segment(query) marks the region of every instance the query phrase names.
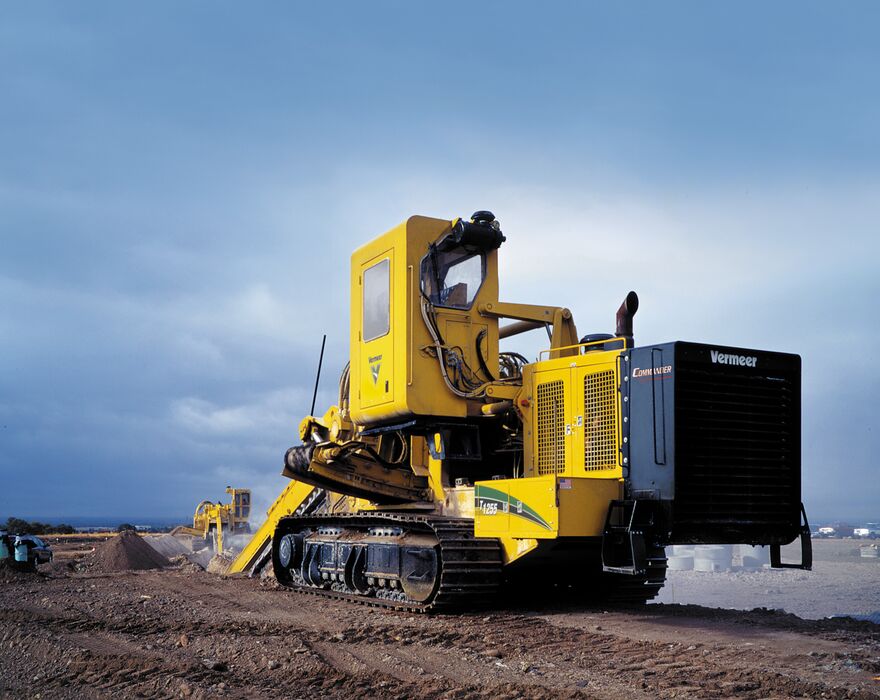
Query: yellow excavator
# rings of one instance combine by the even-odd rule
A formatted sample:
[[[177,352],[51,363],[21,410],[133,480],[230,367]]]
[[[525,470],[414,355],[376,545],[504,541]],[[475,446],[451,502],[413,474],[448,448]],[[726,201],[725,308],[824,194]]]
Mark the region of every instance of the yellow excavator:
[[[190,535],[203,540],[204,546],[218,553],[224,552],[224,536],[250,533],[251,490],[246,489],[227,487],[225,492],[231,496],[230,502],[225,504],[220,502],[214,503],[209,500],[203,500],[196,507],[193,518],[193,527],[179,526],[172,530],[171,535]]]
[[[679,341],[637,346],[632,333],[639,297],[630,291],[616,313],[615,332],[580,336],[568,308],[504,302],[499,299],[499,250],[506,239],[493,213],[479,210],[468,220],[415,216],[355,251],[351,259],[350,361],[341,373],[337,404],[299,423],[300,443],[286,451],[283,474],[293,480],[269,511],[267,521],[233,564],[232,571],[254,571],[271,559],[278,582],[291,588],[347,600],[420,612],[469,607],[492,600],[503,586],[526,587],[531,592],[567,589],[594,601],[646,602],[655,596],[666,579],[665,545],[677,543],[744,543],[770,545],[773,566],[811,567],[809,529],[801,500],[801,359],[793,354]],[[534,361],[501,346],[502,341],[533,330],[545,338]],[[801,562],[782,563],[779,547],[801,537]]]

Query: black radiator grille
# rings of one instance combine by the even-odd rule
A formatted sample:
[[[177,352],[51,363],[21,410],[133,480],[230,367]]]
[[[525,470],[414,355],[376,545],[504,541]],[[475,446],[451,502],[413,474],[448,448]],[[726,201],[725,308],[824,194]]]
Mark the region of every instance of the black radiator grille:
[[[676,474],[675,519],[678,524],[748,524],[773,529],[789,527],[798,521],[800,502],[800,405],[799,374],[779,371],[762,375],[732,367],[720,367],[679,360],[676,369]]]

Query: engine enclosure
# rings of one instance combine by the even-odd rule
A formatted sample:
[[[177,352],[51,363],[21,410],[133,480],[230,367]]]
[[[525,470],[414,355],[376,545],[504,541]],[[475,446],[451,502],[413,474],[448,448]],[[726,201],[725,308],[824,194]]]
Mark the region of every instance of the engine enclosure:
[[[669,541],[685,543],[788,543],[798,535],[800,527],[801,491],[801,359],[799,355],[677,341],[627,350],[622,357],[626,369],[621,386],[623,425],[621,451],[627,479],[628,499],[661,502]]]

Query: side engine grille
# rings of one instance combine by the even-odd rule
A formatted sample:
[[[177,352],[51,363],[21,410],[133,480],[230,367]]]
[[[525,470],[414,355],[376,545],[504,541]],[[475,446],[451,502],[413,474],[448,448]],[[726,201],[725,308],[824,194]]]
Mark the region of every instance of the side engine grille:
[[[591,471],[617,468],[617,440],[618,430],[616,404],[617,391],[614,369],[585,375],[584,383],[584,470]]]
[[[563,472],[565,466],[565,395],[564,384],[563,380],[558,380],[537,385],[537,469],[539,475]]]
[[[799,376],[792,372],[745,373],[737,368],[707,368],[705,364],[679,360],[676,370],[676,441],[675,516],[678,523],[752,524],[783,528],[798,520],[800,500],[800,405]]]

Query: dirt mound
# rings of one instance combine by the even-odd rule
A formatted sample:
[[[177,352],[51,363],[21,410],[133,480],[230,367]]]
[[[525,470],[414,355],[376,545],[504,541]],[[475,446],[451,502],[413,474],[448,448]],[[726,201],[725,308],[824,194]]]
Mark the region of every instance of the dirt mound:
[[[204,568],[189,560],[186,555],[177,555],[169,559],[171,565],[177,567],[179,571],[190,573],[194,573],[204,571]]]
[[[53,577],[64,577],[69,576],[77,570],[77,562],[69,559],[63,559],[61,560],[54,560],[43,568]]]
[[[0,562],[0,583],[14,583],[24,581],[31,580],[40,576],[38,572],[31,570],[27,570],[16,567],[7,560],[4,560]]]
[[[129,531],[125,531],[96,547],[94,555],[94,563],[97,568],[110,572],[115,571],[156,569],[170,566],[169,560],[144,541],[139,535]]]

